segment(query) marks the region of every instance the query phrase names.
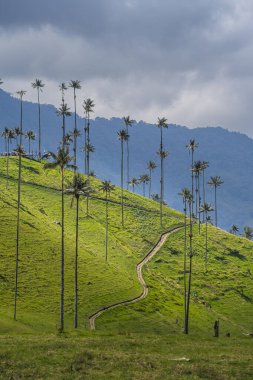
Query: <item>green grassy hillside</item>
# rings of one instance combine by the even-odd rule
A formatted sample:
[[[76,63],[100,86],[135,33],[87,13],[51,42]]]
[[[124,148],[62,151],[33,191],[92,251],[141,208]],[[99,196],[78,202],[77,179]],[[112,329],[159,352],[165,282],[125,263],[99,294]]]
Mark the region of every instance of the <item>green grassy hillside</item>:
[[[197,226],[194,226],[194,240],[193,277],[190,328],[193,334],[211,335],[214,320],[219,319],[222,334],[229,332],[238,336],[244,333],[253,332],[253,244],[244,238],[231,235],[212,226],[208,226],[209,241],[208,254],[208,270],[206,274],[204,263],[204,249],[205,241],[204,228],[199,236]],[[138,303],[130,305],[126,308],[119,308],[106,313],[97,320],[97,327],[102,329],[107,326],[113,330],[129,332],[133,331],[154,332],[161,334],[176,333],[181,333],[183,329],[183,261],[184,231],[180,230],[168,238],[165,244],[155,257],[146,267],[144,273],[146,281],[149,286],[149,294],[147,298]]]
[[[98,190],[100,181],[93,178],[93,185],[97,188],[96,199],[90,200],[90,217],[86,217],[86,200],[81,201],[80,224],[80,237],[79,282],[80,305],[79,316],[82,328],[86,325],[88,316],[99,308],[120,300],[136,296],[140,291],[140,286],[136,278],[135,269],[136,264],[153,245],[162,231],[159,225],[159,205],[153,202],[125,191],[125,229],[121,227],[120,199],[118,189],[111,194],[109,209],[109,254],[108,263],[105,262],[104,248],[105,236],[105,209],[104,194]],[[54,331],[58,320],[59,303],[61,227],[55,223],[61,220],[60,172],[44,170],[42,165],[34,161],[24,159],[22,175],[20,266],[18,308],[18,320],[28,327]],[[1,305],[0,314],[3,319],[12,317],[15,264],[15,247],[17,191],[17,159],[10,158],[10,176],[9,187],[6,191],[5,170],[5,159],[1,158],[0,205],[1,222],[0,231]],[[73,317],[75,222],[75,208],[71,208],[71,197],[66,195],[65,199],[66,205],[66,317],[67,327],[71,327]],[[166,210],[164,220],[164,229],[182,222],[182,216],[176,211]],[[71,179],[72,173],[68,172],[67,177]],[[4,329],[2,323],[0,332]]]
[[[204,226],[199,236],[195,225],[193,244],[194,249],[192,294],[190,314],[190,337],[183,336],[183,257],[184,235],[182,230],[170,235],[162,248],[144,269],[145,280],[149,287],[148,297],[132,305],[117,308],[101,315],[96,322],[97,331],[88,331],[88,316],[102,307],[137,296],[141,291],[135,271],[136,265],[156,242],[161,233],[174,226],[181,225],[184,219],[181,213],[165,207],[164,226],[160,229],[159,216],[159,204],[124,190],[126,224],[122,230],[120,207],[120,192],[118,188],[111,195],[109,207],[109,256],[106,264],[104,251],[105,233],[105,195],[98,190],[101,181],[93,178],[92,183],[98,191],[90,202],[90,217],[86,218],[86,202],[81,200],[80,225],[79,283],[79,315],[80,327],[77,332],[73,332],[75,221],[75,209],[70,207],[71,197],[66,195],[66,262],[65,307],[66,333],[58,336],[57,329],[59,319],[61,227],[57,224],[61,219],[60,173],[56,170],[45,171],[42,164],[24,158],[22,176],[20,266],[17,322],[13,321],[17,187],[17,159],[12,157],[10,161],[10,177],[8,190],[6,189],[5,168],[5,158],[0,158],[0,357],[0,379],[117,379],[252,379],[252,338],[246,335],[253,330],[253,244],[245,238],[234,236],[212,226],[208,226],[208,272],[204,271]],[[218,317],[220,321],[221,335],[219,340],[213,339],[213,323]],[[67,178],[72,179],[73,173],[67,172]],[[186,356],[190,361],[179,361]],[[229,331],[231,338],[225,336]]]

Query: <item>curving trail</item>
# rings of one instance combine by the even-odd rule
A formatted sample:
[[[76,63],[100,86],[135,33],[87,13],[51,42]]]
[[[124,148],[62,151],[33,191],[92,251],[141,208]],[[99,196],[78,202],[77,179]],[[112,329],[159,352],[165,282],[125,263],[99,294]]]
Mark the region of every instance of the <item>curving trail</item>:
[[[136,302],[147,297],[148,293],[148,287],[145,282],[142,273],[143,266],[149,261],[153,258],[153,257],[160,249],[164,244],[168,236],[173,233],[183,228],[184,226],[183,224],[176,227],[171,228],[166,232],[161,235],[158,241],[154,246],[142,260],[137,264],[136,269],[137,276],[139,281],[143,288],[142,293],[138,296],[134,298],[107,306],[99,310],[93,314],[89,318],[89,326],[91,330],[95,330],[95,322],[98,317],[105,312],[120,306],[128,305],[132,303]]]

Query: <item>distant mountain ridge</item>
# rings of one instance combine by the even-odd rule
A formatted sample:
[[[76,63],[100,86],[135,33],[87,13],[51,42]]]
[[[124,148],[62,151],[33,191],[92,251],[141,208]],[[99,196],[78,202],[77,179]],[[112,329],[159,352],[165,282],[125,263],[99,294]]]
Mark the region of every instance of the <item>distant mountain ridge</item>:
[[[209,161],[210,165],[206,172],[207,181],[211,176],[220,175],[224,183],[218,190],[218,223],[221,228],[229,229],[233,223],[237,225],[242,229],[245,225],[253,226],[253,212],[252,208],[253,198],[251,190],[253,186],[253,161],[251,155],[253,151],[253,140],[245,135],[237,132],[231,132],[220,127],[211,127],[191,129],[171,124],[168,129],[164,131],[164,141],[165,149],[169,151],[170,155],[165,161],[165,199],[171,207],[182,210],[182,201],[178,194],[183,187],[190,186],[190,156],[185,146],[191,138],[195,138],[199,144],[196,154],[196,159]],[[97,116],[91,123],[91,142],[95,147],[95,152],[91,156],[91,169],[95,171],[96,175],[102,179],[111,179],[114,183],[119,184],[120,178],[120,144],[117,138],[117,131],[125,126],[120,118],[106,119]],[[130,128],[130,176],[139,176],[147,172],[146,167],[148,160],[154,160],[159,164],[157,152],[159,148],[159,130],[153,125],[140,121]],[[42,139],[43,150],[56,150],[61,138],[61,120],[56,114],[56,107],[42,104],[41,109]],[[20,104],[19,100],[0,89],[0,126],[1,132],[5,126],[11,128],[19,126]],[[38,136],[37,104],[24,101],[23,108],[24,121],[23,125],[24,130],[33,129]],[[83,137],[79,139],[78,158],[79,170],[84,171],[84,160],[81,146],[84,142]],[[154,172],[153,176],[152,193],[159,193],[159,167]],[[73,130],[74,124],[74,117],[67,118],[66,127],[67,131]],[[212,190],[207,187],[207,201],[213,204],[214,195]],[[79,130],[83,131],[84,120],[78,116],[77,121]],[[4,140],[0,139],[0,149],[4,151]],[[141,186],[137,191],[141,193]],[[39,146],[36,141],[33,145]]]

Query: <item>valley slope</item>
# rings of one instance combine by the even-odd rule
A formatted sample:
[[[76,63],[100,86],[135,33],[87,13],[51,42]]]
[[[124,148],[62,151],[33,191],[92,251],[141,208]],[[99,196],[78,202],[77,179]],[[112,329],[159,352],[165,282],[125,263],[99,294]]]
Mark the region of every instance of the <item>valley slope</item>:
[[[5,176],[6,158],[0,158],[0,335],[0,379],[86,379],[93,380],[124,379],[215,379],[219,380],[252,379],[252,339],[248,334],[253,331],[253,266],[252,243],[244,238],[232,235],[208,225],[208,272],[204,271],[204,225],[199,236],[195,225],[194,236],[193,278],[190,313],[190,336],[183,336],[183,258],[184,236],[183,229],[169,236],[162,248],[144,268],[144,277],[149,289],[148,297],[134,304],[107,311],[96,320],[96,331],[88,331],[88,317],[97,310],[116,302],[120,302],[138,296],[142,291],[136,275],[136,265],[154,245],[162,233],[172,227],[182,225],[184,218],[182,214],[170,208],[164,208],[164,221],[162,229],[159,222],[159,204],[124,190],[125,214],[125,228],[121,227],[120,188],[112,192],[109,205],[109,252],[107,264],[104,256],[105,231],[105,196],[99,189],[101,181],[92,177],[92,183],[97,191],[89,202],[90,216],[86,217],[86,202],[82,199],[80,212],[79,293],[79,329],[73,330],[74,282],[75,207],[71,207],[71,196],[65,196],[66,243],[65,260],[65,314],[66,328],[64,334],[58,334],[60,289],[61,209],[60,174],[57,170],[45,171],[41,163],[23,158],[22,174],[20,262],[17,322],[13,322],[17,196],[17,158],[11,156],[9,186],[7,190]],[[213,322],[220,319],[220,340],[213,339]],[[67,170],[66,179],[71,180],[73,173]],[[229,331],[230,338],[225,337]]]
[[[135,270],[136,265],[157,241],[161,233],[172,227],[183,224],[183,214],[165,207],[163,228],[159,222],[159,204],[124,190],[125,214],[125,228],[121,227],[120,196],[119,188],[111,194],[109,206],[109,251],[108,262],[105,261],[105,202],[104,195],[99,189],[100,183],[98,179],[92,178],[92,183],[97,192],[89,203],[89,217],[86,216],[86,201],[82,200],[80,209],[79,304],[80,329],[86,327],[88,316],[102,307],[137,296],[142,291]],[[58,223],[61,219],[60,175],[57,170],[44,170],[43,165],[35,161],[23,159],[22,178],[20,264],[18,306],[18,321],[33,329],[54,331],[58,322],[60,271],[60,247],[61,229]],[[200,236],[194,226],[194,246],[191,324],[193,329],[206,330],[218,316],[227,330],[240,332],[252,329],[253,303],[253,285],[252,280],[253,266],[252,243],[244,238],[235,236],[209,225],[208,230],[208,272],[204,271],[204,226],[202,226]],[[162,248],[144,270],[145,279],[149,287],[149,294],[147,298],[128,307],[113,310],[100,317],[97,321],[98,329],[111,329],[117,331],[182,331],[183,321],[183,229],[170,236]],[[1,319],[8,324],[12,317],[15,264],[16,208],[17,176],[17,158],[11,156],[9,189],[6,189],[5,171],[5,158],[1,158],[0,182],[1,186],[0,201],[1,225],[0,229],[1,291]],[[66,240],[65,309],[68,330],[72,325],[73,317],[74,252],[75,236],[75,207],[71,207],[71,196],[65,195]],[[67,171],[68,181],[73,176],[72,172]],[[4,322],[1,326],[2,333],[4,329]]]

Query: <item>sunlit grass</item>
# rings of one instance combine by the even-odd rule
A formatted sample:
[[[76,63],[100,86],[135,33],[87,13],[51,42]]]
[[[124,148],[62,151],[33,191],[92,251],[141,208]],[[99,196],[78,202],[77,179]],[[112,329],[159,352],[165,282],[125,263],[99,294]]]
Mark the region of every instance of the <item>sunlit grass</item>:
[[[244,238],[233,236],[212,226],[208,226],[208,270],[205,274],[204,259],[204,227],[199,236],[194,226],[193,281],[190,314],[190,336],[183,336],[183,229],[171,235],[162,248],[144,269],[145,280],[149,287],[148,298],[134,304],[109,311],[97,319],[95,332],[88,331],[88,316],[102,307],[137,296],[141,291],[135,272],[136,263],[146,254],[165,230],[183,222],[183,214],[165,207],[164,226],[160,229],[159,216],[159,204],[129,192],[125,191],[125,229],[121,225],[120,200],[120,189],[112,193],[109,208],[109,261],[105,263],[105,209],[104,194],[98,191],[99,179],[91,179],[97,190],[94,199],[90,199],[90,217],[86,218],[86,201],[81,201],[80,224],[79,288],[79,330],[73,331],[75,208],[70,207],[71,199],[65,196],[66,216],[66,240],[65,303],[66,332],[58,335],[57,329],[59,318],[61,229],[58,223],[61,219],[60,176],[59,171],[45,171],[42,165],[33,161],[23,159],[19,290],[17,314],[18,320],[14,324],[13,315],[17,189],[17,159],[11,157],[9,189],[6,191],[5,172],[5,158],[0,158],[0,379],[7,379],[89,379],[93,380],[124,379],[252,379],[252,365],[253,339],[246,334],[253,331],[253,244]],[[213,323],[218,317],[220,321],[220,339],[213,338]],[[66,171],[66,178],[71,179],[73,173]]]

